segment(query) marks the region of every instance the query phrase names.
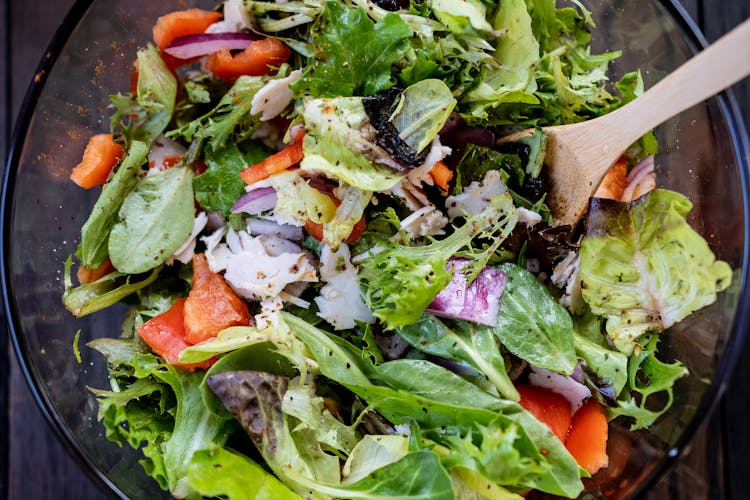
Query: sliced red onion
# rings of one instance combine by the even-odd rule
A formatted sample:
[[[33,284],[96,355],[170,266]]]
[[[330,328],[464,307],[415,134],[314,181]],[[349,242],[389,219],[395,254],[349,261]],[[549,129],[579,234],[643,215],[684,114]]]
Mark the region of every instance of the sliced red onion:
[[[266,187],[253,190],[240,197],[235,203],[230,211],[233,213],[247,213],[252,215],[256,215],[268,210],[275,208],[277,201],[277,197],[276,190],[271,187]]]
[[[637,196],[635,194],[643,189],[638,189],[643,182],[650,176],[654,175],[655,164],[653,154],[644,159],[635,167],[631,170],[626,179],[627,185],[623,191],[622,198],[623,201],[633,201]]]
[[[271,220],[261,219],[248,219],[247,224],[248,232],[253,235],[259,235],[274,236],[286,239],[292,241],[301,241],[305,238],[303,228],[286,224],[280,224]]]
[[[467,278],[462,269],[470,261],[462,258],[450,258],[448,266],[455,266],[455,271],[452,279],[444,289],[440,291],[428,307],[426,311],[437,316],[470,321],[491,326],[496,323],[499,306],[499,301],[506,284],[506,278],[505,274],[493,267],[485,267],[471,284],[467,285]]]
[[[529,382],[533,385],[549,389],[563,396],[568,402],[572,413],[574,413],[582,406],[584,401],[592,396],[590,389],[585,385],[577,381],[571,376],[565,376],[549,370],[532,366],[532,370],[529,376]]]
[[[200,33],[202,34],[188,35],[176,38],[163,50],[168,54],[180,59],[189,59],[206,55],[211,54],[220,50],[243,50],[247,48],[253,40],[257,40],[259,37],[246,33]]]
[[[299,254],[303,253],[302,247],[288,240],[274,236],[264,236],[262,240],[263,246],[268,254],[273,257],[276,257],[283,254]]]

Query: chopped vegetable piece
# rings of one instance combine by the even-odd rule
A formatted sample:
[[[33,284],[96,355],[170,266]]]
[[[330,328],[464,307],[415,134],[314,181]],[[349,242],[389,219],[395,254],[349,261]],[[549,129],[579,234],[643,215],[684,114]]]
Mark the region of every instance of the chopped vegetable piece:
[[[190,370],[207,368],[213,364],[214,360],[210,359],[200,363],[190,364],[178,363],[178,357],[180,352],[189,346],[185,338],[184,319],[184,308],[186,299],[177,299],[169,310],[149,320],[140,327],[137,332],[140,338],[150,346],[154,352],[160,355],[167,363]]]
[[[217,77],[231,82],[244,75],[259,76],[271,74],[273,69],[286,62],[291,52],[280,40],[268,38],[252,42],[243,52],[233,56],[228,50],[220,50],[208,56],[205,63],[207,69]]]
[[[624,190],[627,185],[627,158],[621,157],[607,172],[605,176],[594,195],[594,197],[621,200]]]
[[[606,450],[607,446],[608,426],[604,407],[595,400],[591,399],[574,414],[567,439],[565,443],[567,449],[580,465],[590,473],[593,474],[603,467],[608,466],[608,456]]]
[[[162,52],[183,60],[190,59],[213,53],[219,50],[244,50],[256,37],[246,33],[203,33],[178,37],[171,42]]]
[[[77,272],[77,276],[79,283],[84,284],[91,283],[111,273],[116,271],[109,258],[106,258],[103,264],[95,268],[91,268],[81,265]]]
[[[567,437],[571,422],[571,417],[570,408],[567,401],[563,396],[552,391],[538,386],[522,385],[516,387],[521,397],[519,404],[525,409],[531,413],[539,420],[548,426],[553,433],[564,443]]]
[[[433,180],[441,189],[445,195],[449,190],[449,182],[453,179],[454,173],[442,160],[435,163],[429,174]]]
[[[84,151],[82,160],[72,171],[70,175],[70,179],[82,188],[91,188],[105,183],[109,175],[112,170],[123,156],[123,150],[121,146],[113,141],[113,136],[110,134],[98,134],[91,137]]]
[[[212,24],[218,21],[223,17],[220,12],[208,11],[195,8],[182,11],[174,11],[158,18],[152,32],[154,41],[158,46],[162,50],[169,46],[173,40],[179,37],[202,33]]]
[[[185,304],[184,320],[185,338],[189,343],[194,344],[213,338],[222,330],[231,326],[247,326],[250,320],[250,316],[247,304],[234,293],[222,276],[210,270],[205,254],[196,254],[193,258],[193,273],[192,288]]]
[[[295,135],[293,142],[287,147],[256,164],[246,168],[240,172],[240,177],[249,185],[253,184],[268,177],[273,174],[280,172],[289,168],[300,162],[303,157],[302,141],[304,137],[304,132],[300,132]]]

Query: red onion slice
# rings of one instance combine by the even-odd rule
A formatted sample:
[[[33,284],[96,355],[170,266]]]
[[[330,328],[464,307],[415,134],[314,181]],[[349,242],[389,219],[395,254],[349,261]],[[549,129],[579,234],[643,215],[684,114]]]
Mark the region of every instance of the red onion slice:
[[[259,219],[248,219],[247,224],[248,232],[252,235],[276,236],[291,241],[302,241],[304,238],[303,228],[287,224],[280,224],[271,220]]]
[[[243,50],[247,48],[253,40],[257,40],[259,37],[244,33],[201,33],[203,34],[189,35],[176,38],[163,50],[168,54],[180,59],[189,59],[206,55],[216,52],[223,49],[228,50]]]
[[[275,189],[271,187],[266,187],[253,190],[240,197],[235,203],[231,210],[232,213],[247,213],[252,215],[256,215],[268,210],[275,208],[277,201],[277,195]]]
[[[444,289],[439,292],[428,307],[426,311],[438,316],[469,321],[492,326],[496,323],[499,306],[499,301],[506,284],[506,275],[494,267],[485,267],[473,282],[467,286],[466,276],[461,269],[468,263],[468,259],[458,258],[453,258],[448,261],[448,266],[455,266],[455,271],[452,279]]]

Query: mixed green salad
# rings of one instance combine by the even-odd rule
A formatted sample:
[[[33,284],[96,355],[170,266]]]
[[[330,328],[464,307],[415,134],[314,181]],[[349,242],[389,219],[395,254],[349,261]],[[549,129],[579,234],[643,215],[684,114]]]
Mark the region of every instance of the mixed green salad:
[[[108,439],[140,449],[144,471],[177,498],[518,498],[533,490],[574,499],[584,491],[583,478],[608,469],[608,420],[621,419],[634,430],[649,427],[670,407],[674,382],[687,373],[682,363],[658,360],[659,333],[708,304],[730,283],[731,271],[686,220],[692,205],[684,195],[655,187],[655,137],[648,133],[612,168],[578,227],[559,225],[545,203],[545,126],[587,120],[618,108],[644,91],[638,70],[610,82],[606,69],[620,52],[593,53],[588,45],[595,20],[578,0],[558,8],[556,0],[228,0],[214,10],[183,9],[154,20],[154,43],[144,41],[134,66],[130,92],[112,95],[111,133],[94,136],[70,178],[85,188],[102,189],[81,234],[77,251],[65,263],[65,306],[79,317],[122,303],[129,307],[121,332],[100,332],[88,345],[107,358],[110,387],[93,389]],[[515,142],[503,138],[526,127],[534,130]]]

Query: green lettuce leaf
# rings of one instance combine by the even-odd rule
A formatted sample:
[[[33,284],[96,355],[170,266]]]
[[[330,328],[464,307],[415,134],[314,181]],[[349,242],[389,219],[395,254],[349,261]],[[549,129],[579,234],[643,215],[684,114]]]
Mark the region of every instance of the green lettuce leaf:
[[[486,7],[482,2],[475,0],[431,0],[429,3],[432,12],[438,20],[447,26],[451,32],[458,34],[482,32],[492,32],[493,26],[486,20]]]
[[[443,321],[431,315],[424,314],[416,322],[397,329],[398,335],[413,347],[424,353],[466,363],[478,371],[492,383],[503,397],[517,402],[520,397],[508,375],[502,353],[491,328],[481,325],[458,321],[452,324],[449,320]]]
[[[142,166],[146,161],[148,146],[140,141],[132,141],[127,154],[114,174],[104,186],[102,191],[81,231],[81,242],[77,253],[82,265],[91,268],[97,268],[104,262],[108,255],[108,243],[112,227],[116,224],[118,213],[127,195],[137,183]]]
[[[203,372],[192,373],[161,363],[158,357],[150,353],[135,340],[102,339],[93,340],[88,345],[104,354],[108,364],[112,390],[89,389],[96,395],[99,405],[99,416],[107,431],[107,438],[119,444],[127,442],[134,448],[140,448],[145,457],[141,462],[147,474],[157,480],[161,487],[182,498],[196,494],[189,484],[188,472],[193,455],[200,450],[211,450],[224,444],[232,428],[231,421],[213,414],[202,404],[200,386]]]
[[[396,83],[391,69],[394,62],[404,55],[409,46],[407,38],[412,35],[412,29],[396,14],[389,14],[375,24],[362,8],[348,8],[342,3],[329,1],[312,29],[312,45],[326,50],[316,50],[302,76],[290,86],[296,97],[310,96],[315,97],[332,97],[375,94],[390,88]]]
[[[288,216],[302,223],[306,222],[308,219],[316,223],[325,223],[331,220],[337,211],[331,197],[314,188],[296,171],[274,174],[268,180],[276,190],[277,200],[274,212],[275,214]]]
[[[447,269],[448,260],[464,248],[471,248],[472,241],[477,238],[487,239],[494,242],[480,252],[467,252],[461,255],[469,259],[466,269],[469,282],[473,280],[481,270],[494,252],[516,225],[517,215],[510,196],[505,193],[493,198],[487,208],[480,213],[470,217],[448,237],[422,246],[409,246],[386,242],[360,266],[359,277],[364,300],[375,316],[382,321],[387,329],[397,328],[412,324],[418,319],[437,294],[445,287],[452,277],[452,269]]]
[[[351,186],[343,185],[335,190],[336,197],[340,200],[340,204],[336,209],[332,218],[324,222],[323,240],[332,250],[336,251],[342,242],[343,244],[351,234],[355,225],[360,221],[364,214],[365,208],[369,205],[372,195],[372,191],[364,191]]]
[[[233,134],[237,142],[248,139],[260,124],[260,115],[250,115],[254,95],[268,82],[268,77],[244,76],[239,77],[231,88],[211,111],[177,129],[171,131],[166,135],[171,138],[181,137],[189,142],[208,140],[211,147],[218,151],[224,145]]]
[[[116,111],[110,119],[110,126],[113,132],[120,131],[128,145],[137,140],[149,145],[168,127],[174,112],[177,93],[177,82],[174,76],[164,63],[157,48],[150,44],[147,48],[141,49],[137,55],[139,71],[136,95],[116,95],[109,97]]]
[[[687,369],[678,361],[670,364],[660,361],[656,356],[658,340],[658,335],[652,334],[643,342],[643,346],[628,359],[628,387],[631,391],[626,391],[617,402],[617,407],[609,409],[613,415],[628,416],[634,419],[631,430],[635,430],[649,427],[665,412],[671,407],[673,400],[673,388],[675,381],[688,373]],[[652,399],[660,399],[662,405],[654,405]]]
[[[117,215],[118,219],[112,227],[108,243],[109,256],[115,268],[122,272],[133,274],[145,272],[161,265],[181,246],[191,233],[194,223],[194,196],[192,187],[193,170],[186,166],[175,166],[165,170],[150,173],[138,181],[134,187],[125,197]]]
[[[628,381],[628,358],[622,353],[608,349],[580,335],[574,334],[576,354],[585,362],[586,370],[592,373],[596,376],[595,384],[602,392],[606,391],[609,398],[614,400],[621,393]]]
[[[331,177],[340,179],[350,185],[366,191],[385,191],[396,185],[402,178],[394,168],[401,167],[392,160],[389,154],[376,144],[376,131],[370,123],[360,98],[336,98],[332,99],[304,99],[303,116],[307,132],[303,141],[304,157],[300,165],[302,169],[322,172]]]
[[[261,161],[267,156],[264,148],[254,143],[248,146],[248,151],[243,153],[235,142],[231,141],[224,146],[216,150],[210,145],[204,149],[204,156],[207,167],[206,171],[194,178],[193,185],[196,199],[203,209],[207,211],[220,211],[225,217],[229,216],[232,207],[236,200],[245,193],[246,184],[239,176],[239,172],[248,166],[253,165]]]
[[[241,454],[230,451],[224,448],[217,447],[196,451],[192,456],[188,467],[187,478],[190,489],[203,497],[218,498],[244,498],[286,500],[300,499],[301,497],[294,493],[275,477],[259,465]]]
[[[632,354],[639,337],[648,331],[662,331],[693,312],[714,302],[717,292],[725,289],[731,282],[731,269],[727,263],[716,259],[708,244],[686,221],[692,205],[686,197],[676,192],[658,189],[631,203],[594,199],[589,209],[587,232],[581,244],[581,275],[583,296],[593,312],[606,318],[606,330],[616,347],[625,354]]]
[[[63,294],[63,303],[68,310],[77,317],[82,317],[110,306],[154,282],[159,275],[160,268],[156,268],[147,276],[139,281],[131,282],[131,276],[126,273],[113,272],[93,282],[74,287],[71,280],[72,258],[70,257],[65,261],[64,272],[64,280],[65,290]]]
[[[425,149],[439,133],[456,104],[455,100],[449,87],[441,81],[436,79],[427,79],[410,86],[404,90],[392,115],[390,121],[399,133],[399,137],[415,151],[419,153]]]
[[[504,263],[497,267],[507,275],[508,282],[501,298],[497,322],[493,329],[498,338],[509,351],[533,365],[568,375],[572,374],[577,362],[573,332],[573,322],[567,310],[554,299],[546,288],[534,275],[517,265],[510,263]]]

